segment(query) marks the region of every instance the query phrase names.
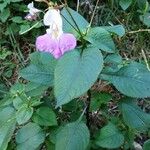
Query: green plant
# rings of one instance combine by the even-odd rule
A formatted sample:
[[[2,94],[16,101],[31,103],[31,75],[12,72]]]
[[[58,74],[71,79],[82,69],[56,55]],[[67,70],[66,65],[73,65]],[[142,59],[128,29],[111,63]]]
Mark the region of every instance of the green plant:
[[[0,102],[0,149],[4,150],[7,149],[30,149],[32,150],[41,149],[45,146],[49,150],[60,150],[113,149],[130,149],[134,148],[134,138],[141,133],[148,133],[150,126],[150,115],[142,110],[136,103],[142,99],[150,98],[150,77],[149,64],[145,61],[137,62],[132,59],[125,59],[117,49],[113,39],[122,38],[125,34],[125,28],[121,25],[97,26],[92,26],[93,17],[95,13],[95,10],[89,23],[82,15],[65,5],[61,11],[61,15],[63,19],[63,26],[64,31],[75,35],[78,41],[76,48],[67,52],[58,59],[54,58],[55,55],[51,52],[50,53],[42,52],[35,52],[30,54],[30,63],[26,66],[22,66],[19,72],[19,77],[17,82],[10,88],[9,92],[3,95],[3,98]],[[121,1],[119,2],[123,9],[127,9],[132,3],[132,1]],[[24,28],[20,33],[26,33],[33,28]],[[149,140],[142,146],[147,150]],[[11,53],[8,52],[1,55],[4,58]],[[52,7],[56,7],[55,3],[47,3]],[[13,141],[13,136],[15,136],[15,144]],[[101,89],[101,87],[106,87],[106,90]],[[112,92],[108,89],[111,87]],[[120,93],[118,97],[116,93]],[[109,104],[113,106],[113,110]],[[113,113],[114,109],[117,112]],[[97,7],[98,1],[95,7]]]

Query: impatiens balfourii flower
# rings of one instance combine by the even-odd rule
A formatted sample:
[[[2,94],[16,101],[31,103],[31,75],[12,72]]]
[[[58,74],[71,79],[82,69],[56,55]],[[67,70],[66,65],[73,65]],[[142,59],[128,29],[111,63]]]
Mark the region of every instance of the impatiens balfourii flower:
[[[34,3],[32,2],[33,3],[29,3],[27,7],[28,7],[29,11],[29,12],[25,18],[25,19],[30,21],[35,20],[36,20],[39,12],[40,12],[42,11],[34,7]]]
[[[39,51],[51,53],[55,58],[60,58],[64,53],[73,49],[76,47],[76,39],[73,34],[67,33],[63,33],[62,26],[62,19],[59,10],[53,9],[52,8],[48,10],[44,16],[44,25],[50,27],[46,30],[46,34],[42,35],[38,37],[37,36],[36,43],[36,47]]]

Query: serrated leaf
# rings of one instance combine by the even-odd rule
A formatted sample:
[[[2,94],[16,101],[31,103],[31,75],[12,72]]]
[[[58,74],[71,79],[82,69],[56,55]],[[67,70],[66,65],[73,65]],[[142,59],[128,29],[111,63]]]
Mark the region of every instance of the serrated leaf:
[[[16,120],[15,119],[15,112],[14,108],[10,107],[6,107],[4,108],[0,108],[0,149],[2,150],[6,150],[9,140],[10,142],[11,136],[12,136],[15,129]]]
[[[31,64],[27,67],[20,71],[20,75],[27,80],[31,81],[32,82],[38,83],[38,84],[51,86],[53,85],[53,81],[54,75],[53,75],[56,62],[56,61],[50,54],[46,53],[37,52],[35,53],[30,56],[31,58]]]
[[[73,99],[78,97],[85,93],[89,88],[93,85],[102,69],[103,65],[103,58],[100,51],[99,50],[95,48],[90,47],[86,49],[85,49],[81,57],[80,53],[76,50],[74,50],[70,52],[65,54],[61,59],[59,59],[58,63],[57,63],[54,75],[54,88],[55,96],[57,100],[57,106],[60,106],[67,103]]]
[[[18,96],[14,98],[13,101],[13,105],[17,110],[25,103],[26,99],[25,100],[24,102],[19,96],[18,98]]]
[[[150,115],[142,111],[135,103],[132,99],[124,99],[126,100],[122,100],[120,104],[120,108],[122,112],[124,121],[129,127],[137,130],[141,130],[141,131],[145,130],[150,127]]]
[[[45,92],[48,87],[48,86],[43,85],[31,82],[29,82],[28,84],[27,82],[25,89],[25,93],[29,96],[33,97],[40,96],[44,93],[44,90]]]
[[[124,141],[124,137],[118,130],[114,124],[110,123],[109,124],[105,126],[101,129],[98,137],[96,141],[96,144],[101,147],[111,149],[119,148],[123,143]]]
[[[137,97],[141,98],[148,97],[150,96],[150,73],[144,65],[137,63],[132,63],[128,65],[124,67],[123,67],[117,72],[116,73],[104,74],[101,76],[102,78],[109,81],[122,93],[130,97]]]
[[[33,113],[33,108],[27,105],[27,104],[25,105],[24,105],[20,108],[18,110],[16,114],[16,119],[19,125],[20,125],[27,122],[31,117]]]
[[[84,123],[80,122],[77,121],[77,122],[70,123],[63,127],[58,133],[56,137],[56,150],[86,150],[87,147],[89,143],[89,140],[90,136],[89,131],[87,127]]]
[[[41,144],[44,142],[45,138],[45,134],[44,132],[37,124],[33,123],[28,123],[28,124],[24,126],[20,129],[18,131],[16,137],[17,146],[17,150],[28,150],[26,149],[33,150],[37,150],[37,149],[40,145]]]
[[[132,4],[132,0],[120,0],[119,3],[123,10],[125,10]]]
[[[3,107],[10,106],[8,105],[12,104],[13,99],[8,95],[7,95],[1,100],[0,101],[0,108]]]
[[[25,89],[25,85],[20,83],[17,83],[15,84],[11,87],[10,92],[13,96],[16,96],[19,92],[19,94],[23,93]]]
[[[96,47],[102,50],[107,52],[114,53],[115,51],[115,45],[113,41],[109,32],[103,28],[101,27],[93,27],[95,28],[91,28],[88,33],[86,37],[84,38],[91,43]]]
[[[39,110],[38,108],[36,112],[33,116],[33,121],[38,124],[42,126],[56,126],[57,125],[57,121],[56,116],[53,110],[47,107],[40,107]]]

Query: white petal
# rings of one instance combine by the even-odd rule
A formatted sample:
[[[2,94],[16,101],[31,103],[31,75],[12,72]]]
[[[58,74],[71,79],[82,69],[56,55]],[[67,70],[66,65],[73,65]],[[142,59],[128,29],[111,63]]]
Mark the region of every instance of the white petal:
[[[47,28],[49,29],[46,29],[46,33],[50,35],[52,34],[52,32],[51,28]]]
[[[27,7],[29,8],[27,9],[32,9],[34,7],[34,3],[32,2],[33,3],[29,3]]]
[[[58,28],[62,28],[62,19],[60,13],[60,11],[55,9],[50,9],[45,13],[44,18],[44,25],[48,26],[52,26],[53,24],[57,25]]]
[[[34,15],[42,11],[38,9],[37,10],[34,6],[34,3],[33,2],[28,4],[29,13],[32,15]]]
[[[32,15],[34,15],[40,12],[41,12],[41,10],[34,8],[33,8],[29,10],[29,13]]]

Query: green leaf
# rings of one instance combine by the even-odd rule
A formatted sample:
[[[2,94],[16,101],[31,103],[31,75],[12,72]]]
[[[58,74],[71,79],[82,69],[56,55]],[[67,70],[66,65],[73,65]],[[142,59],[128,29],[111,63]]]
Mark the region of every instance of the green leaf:
[[[24,104],[29,105],[30,97],[26,97],[28,96],[23,92],[19,94],[18,94],[14,97],[13,98],[13,104],[14,106],[17,110],[21,108]]]
[[[89,88],[93,85],[102,69],[103,65],[103,58],[100,51],[99,50],[95,48],[90,47],[86,49],[85,49],[81,57],[80,53],[76,50],[74,50],[70,52],[65,54],[61,59],[59,59],[58,63],[57,63],[54,75],[54,90],[57,101],[57,107],[67,103],[73,99],[78,97],[85,93]]]
[[[7,4],[10,4],[11,0],[5,0]]]
[[[0,52],[0,60],[5,60],[6,58],[12,54],[12,52],[7,49],[3,48],[2,48]]]
[[[48,87],[48,86],[43,85],[31,82],[29,82],[28,84],[27,82],[25,89],[25,93],[29,96],[33,97],[40,96],[45,92]]]
[[[8,25],[5,33],[6,37],[7,36],[9,35],[10,37],[10,34],[18,35],[18,34],[20,27],[21,26],[17,26],[19,25],[13,22],[9,24],[9,27]]]
[[[140,11],[141,9],[143,14],[148,11],[149,7],[149,4],[147,0],[144,0],[140,1],[142,0],[137,0],[138,7],[140,8]]]
[[[36,98],[34,98],[30,99],[30,106],[34,107],[38,106],[44,102],[40,101],[40,97]]]
[[[20,71],[20,75],[27,80],[31,81],[32,82],[39,83],[37,84],[52,86],[53,84],[54,69],[55,67],[56,61],[50,54],[46,53],[37,52],[35,53],[34,53],[30,56],[31,60],[31,65],[30,65],[22,70]]]
[[[25,85],[20,83],[17,83],[15,84],[11,87],[10,92],[13,96],[15,96],[24,92],[25,88]]]
[[[10,11],[9,8],[5,8],[7,9],[3,9],[3,10],[0,14],[0,19],[3,23],[6,22],[6,21],[10,15]]]
[[[30,25],[26,24],[24,24],[20,26],[20,30],[19,33],[20,35],[24,33],[26,33],[26,31],[30,29]]]
[[[8,95],[7,95],[1,100],[0,101],[0,108],[3,107],[10,106],[8,105],[12,104],[13,99]]]
[[[46,149],[49,150],[55,150],[55,145],[50,141],[46,140],[45,142],[46,146]]]
[[[36,112],[33,116],[33,121],[38,124],[42,126],[56,126],[57,125],[57,121],[56,116],[53,110],[47,107],[40,107],[39,110],[38,108]]]
[[[19,97],[18,96],[14,98],[13,101],[13,106],[18,110],[21,106],[22,108],[23,103],[24,104],[26,100],[25,98],[24,101]]]
[[[113,33],[121,37],[124,35],[125,35],[125,28],[121,25],[114,25],[112,26],[105,26],[101,28],[103,28],[109,32]]]
[[[24,105],[20,108],[19,109],[16,114],[16,119],[19,125],[26,123],[31,117],[33,113],[33,108],[29,106],[27,105],[28,104]]]
[[[141,131],[145,130],[150,127],[150,115],[144,112],[136,105],[132,99],[124,99],[126,100],[122,100],[120,104],[120,109],[121,109],[124,121],[129,127],[137,130],[141,130]]]
[[[132,0],[120,0],[119,3],[123,10],[125,10],[132,4]]]
[[[6,107],[4,108],[0,108],[0,149],[2,150],[6,150],[9,140],[10,142],[11,136],[12,136],[15,129],[16,120],[15,119],[15,112],[14,108],[10,107]]]
[[[45,85],[52,85],[52,73],[47,69],[49,68],[44,68],[34,65],[30,64],[32,65],[30,65],[24,69],[20,72],[20,75],[27,80],[31,81],[32,82],[39,83]]]
[[[0,98],[2,98],[8,91],[7,87],[3,84],[0,84]]]
[[[101,129],[98,137],[96,141],[96,144],[101,147],[104,148],[112,149],[119,148],[124,142],[124,137],[118,130],[114,124],[110,123],[109,124],[105,126]]]
[[[37,150],[38,147],[44,142],[45,138],[45,133],[43,131],[37,124],[33,123],[28,123],[28,124],[24,126],[20,129],[18,130],[16,138],[17,146],[17,150],[28,150],[26,149],[33,150]]]
[[[93,27],[95,28],[91,28],[88,33],[86,37],[84,38],[91,43],[96,47],[102,50],[107,52],[114,53],[115,51],[115,45],[113,41],[109,32],[103,28],[101,27]]]
[[[119,64],[123,63],[122,62],[122,58],[121,55],[117,54],[109,54],[105,59],[105,63]]]
[[[5,1],[2,3],[0,3],[0,10],[2,13],[4,9],[7,5],[7,2]]]
[[[93,95],[91,101],[90,109],[91,111],[95,111],[101,107],[101,105],[109,103],[107,102],[109,101],[113,98],[112,97],[109,93],[103,93],[105,92],[102,93],[97,92],[93,93]]]
[[[140,19],[146,26],[150,27],[150,13],[145,13],[144,15],[140,15]]]
[[[122,57],[118,54],[111,54],[109,55],[105,58],[104,63],[106,64],[104,69],[103,70],[104,73],[110,73],[111,71],[111,73],[119,71],[122,66],[123,66],[123,62]]]
[[[143,150],[149,150],[150,146],[150,139],[148,140],[144,143],[144,145]]]
[[[61,12],[63,20],[63,24],[64,24],[63,28],[65,32],[69,32],[74,33],[74,29],[73,27],[77,28],[75,24],[70,15],[71,14],[75,21],[81,31],[85,29],[89,24],[79,13],[68,7],[68,9],[64,8]]]
[[[23,17],[18,16],[14,16],[16,17],[11,18],[12,21],[16,23],[23,23],[25,21],[21,18]]]
[[[56,137],[56,150],[86,150],[87,147],[89,143],[89,140],[90,136],[89,131],[87,127],[84,123],[80,122],[77,121],[77,122],[70,123],[64,126],[58,133]]]
[[[102,77],[102,79],[110,81],[120,92],[130,97],[137,97],[141,98],[148,97],[150,96],[150,73],[144,65],[137,63],[132,63],[126,66],[121,68],[118,72],[109,74],[104,74],[100,77]]]

